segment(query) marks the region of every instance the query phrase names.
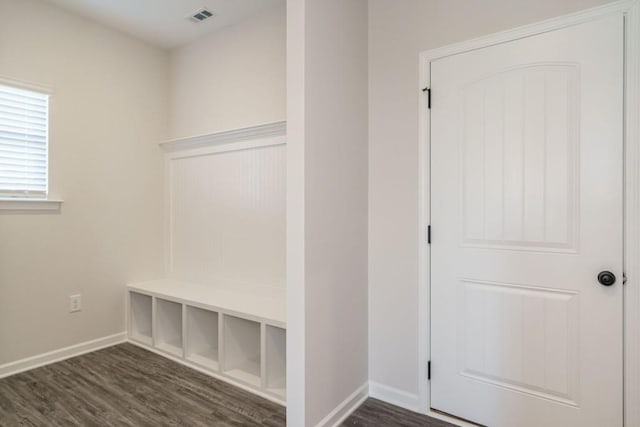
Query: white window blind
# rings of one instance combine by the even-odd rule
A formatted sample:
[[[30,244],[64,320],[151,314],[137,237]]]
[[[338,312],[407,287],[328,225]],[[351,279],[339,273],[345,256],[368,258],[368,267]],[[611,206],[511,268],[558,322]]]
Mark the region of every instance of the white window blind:
[[[0,84],[0,198],[30,197],[43,198],[47,196],[48,182],[48,111],[49,95],[46,94]]]

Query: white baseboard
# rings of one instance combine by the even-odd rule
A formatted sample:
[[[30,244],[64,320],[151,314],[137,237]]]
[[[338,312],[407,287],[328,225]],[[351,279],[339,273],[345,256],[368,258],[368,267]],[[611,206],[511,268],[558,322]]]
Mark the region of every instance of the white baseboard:
[[[374,382],[369,382],[369,396],[391,404],[415,412],[420,412],[419,395],[410,393],[398,389]]]
[[[369,382],[369,397],[374,398],[399,407],[415,412],[423,414],[436,419],[441,420],[460,427],[478,427],[474,424],[468,423],[435,411],[429,410],[425,414],[421,409],[419,395],[411,393],[374,382]]]
[[[27,358],[1,365],[0,366],[0,378],[2,378],[53,363],[111,346],[122,343],[126,341],[126,333],[122,332],[113,335],[104,337],[70,346]]]
[[[357,389],[324,418],[315,427],[334,427],[338,426],[368,398],[368,383],[366,382]]]

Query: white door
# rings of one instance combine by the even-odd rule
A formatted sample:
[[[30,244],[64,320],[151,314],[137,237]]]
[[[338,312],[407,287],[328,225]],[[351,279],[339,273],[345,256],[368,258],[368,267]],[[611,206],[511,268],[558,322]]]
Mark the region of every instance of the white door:
[[[616,15],[575,26],[440,59],[431,63],[431,213],[432,235],[431,258],[431,408],[491,427],[622,427],[623,251],[623,17]],[[611,271],[618,279],[611,287],[600,284],[597,277],[601,271]]]

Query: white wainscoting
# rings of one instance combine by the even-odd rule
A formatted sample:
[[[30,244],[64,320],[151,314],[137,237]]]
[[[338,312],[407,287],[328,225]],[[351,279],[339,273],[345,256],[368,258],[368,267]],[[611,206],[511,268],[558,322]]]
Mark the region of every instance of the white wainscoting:
[[[195,283],[227,283],[236,291],[247,285],[253,292],[257,287],[285,289],[286,185],[286,149],[283,125],[273,124],[218,134],[165,143],[163,147],[167,150],[167,276]]]

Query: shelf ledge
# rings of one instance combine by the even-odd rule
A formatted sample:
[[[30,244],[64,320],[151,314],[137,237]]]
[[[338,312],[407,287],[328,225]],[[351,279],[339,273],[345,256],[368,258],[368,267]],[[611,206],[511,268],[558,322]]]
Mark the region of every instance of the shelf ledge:
[[[240,142],[250,140],[278,136],[282,136],[286,134],[286,121],[277,122],[220,132],[166,141],[159,144],[166,152],[173,152],[191,149],[208,147]]]
[[[174,279],[161,279],[144,282],[128,284],[128,291],[157,297],[164,300],[181,303],[200,308],[257,322],[261,322],[286,330],[286,301],[284,289],[264,286],[242,286],[238,285],[238,289],[233,289],[232,284],[221,281],[206,284],[196,284]]]
[[[62,200],[40,199],[12,199],[0,199],[0,211],[7,212],[31,212],[35,213],[39,212],[52,213],[59,213],[63,202]]]

